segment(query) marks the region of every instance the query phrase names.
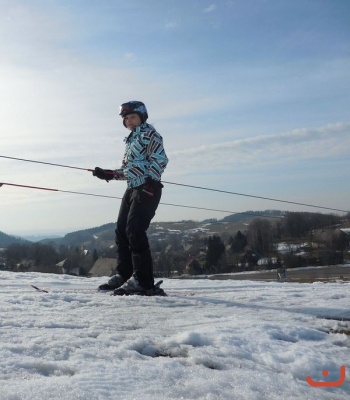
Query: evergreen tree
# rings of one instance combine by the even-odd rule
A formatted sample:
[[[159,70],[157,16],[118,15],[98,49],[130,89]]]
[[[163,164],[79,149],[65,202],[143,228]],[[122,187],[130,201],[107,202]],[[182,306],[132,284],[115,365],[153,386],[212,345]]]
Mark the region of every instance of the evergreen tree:
[[[207,267],[211,268],[212,266],[216,266],[221,256],[224,252],[225,248],[224,244],[219,236],[214,235],[213,237],[209,237],[208,242],[206,257],[206,263]]]
[[[245,235],[240,231],[238,231],[235,236],[230,238],[229,243],[231,247],[231,251],[234,253],[239,253],[243,251],[247,244],[247,239]]]

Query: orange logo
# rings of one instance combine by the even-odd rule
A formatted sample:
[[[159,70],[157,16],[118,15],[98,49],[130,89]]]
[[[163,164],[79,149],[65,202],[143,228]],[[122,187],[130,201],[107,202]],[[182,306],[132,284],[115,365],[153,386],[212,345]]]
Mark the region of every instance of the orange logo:
[[[346,370],[344,365],[340,366],[340,376],[339,380],[335,381],[326,382],[324,381],[315,381],[309,376],[306,377],[306,380],[309,385],[315,387],[336,387],[340,386],[344,383],[346,374]],[[324,370],[321,374],[326,377],[328,376],[328,370]]]

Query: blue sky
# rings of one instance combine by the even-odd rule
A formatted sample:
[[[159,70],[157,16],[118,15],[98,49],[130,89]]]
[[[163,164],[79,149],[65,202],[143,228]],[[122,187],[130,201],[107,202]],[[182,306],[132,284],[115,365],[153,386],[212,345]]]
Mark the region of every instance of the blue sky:
[[[144,100],[149,112],[149,120],[162,135],[170,162],[162,178],[167,181],[349,210],[350,132],[350,3],[342,0],[238,0],[234,1],[154,0],[105,1],[79,0],[0,0],[0,74],[1,80],[0,105],[1,155],[76,166],[84,168],[116,168],[120,166],[124,148],[123,138],[128,135],[117,112],[120,103],[130,100]],[[119,200],[47,192],[3,186],[1,190],[0,230],[10,234],[66,232],[100,225],[117,219]],[[27,163],[0,158],[0,182],[4,182],[123,197],[125,182],[105,183],[94,178],[87,172]],[[233,211],[276,209],[312,211],[316,209],[198,190],[165,184],[162,202]],[[225,217],[223,213],[160,205],[155,221],[214,218]]]

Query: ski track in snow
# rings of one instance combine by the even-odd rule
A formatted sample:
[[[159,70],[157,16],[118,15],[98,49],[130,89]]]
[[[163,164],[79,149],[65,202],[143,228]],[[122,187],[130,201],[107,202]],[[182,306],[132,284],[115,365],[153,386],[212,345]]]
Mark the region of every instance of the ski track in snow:
[[[244,399],[248,400],[293,399],[350,399],[350,341],[348,335],[342,332],[350,329],[349,283],[323,283],[307,284],[245,281],[181,280],[164,280],[163,287],[172,297],[116,297],[90,290],[105,282],[106,278],[84,278],[60,275],[0,272],[0,335],[0,398],[6,400],[31,400],[35,398],[58,399],[208,399]],[[315,381],[338,381],[340,365],[345,365],[347,369],[346,381],[340,386],[333,388],[316,388],[307,385],[306,376],[310,375]],[[31,283],[50,292],[43,293],[30,288]],[[324,369],[330,371],[326,379],[322,374]]]

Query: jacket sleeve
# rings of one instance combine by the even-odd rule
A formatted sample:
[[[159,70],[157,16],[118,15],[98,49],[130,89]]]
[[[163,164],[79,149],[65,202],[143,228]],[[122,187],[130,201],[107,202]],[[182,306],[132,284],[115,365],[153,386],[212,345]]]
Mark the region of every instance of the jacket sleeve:
[[[119,168],[114,170],[117,174],[117,176],[113,179],[120,180],[126,180],[127,178],[124,173],[124,169],[123,168]]]
[[[148,174],[152,179],[159,181],[168,163],[168,158],[165,152],[163,144],[163,140],[160,134],[154,130],[150,130],[144,137],[146,147],[147,159],[149,163]]]

